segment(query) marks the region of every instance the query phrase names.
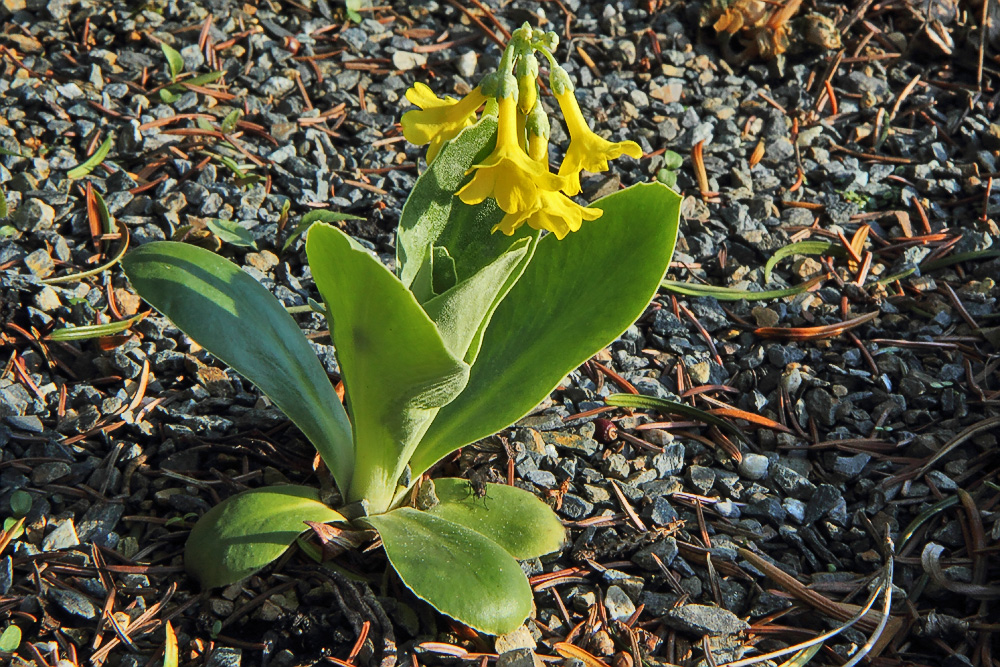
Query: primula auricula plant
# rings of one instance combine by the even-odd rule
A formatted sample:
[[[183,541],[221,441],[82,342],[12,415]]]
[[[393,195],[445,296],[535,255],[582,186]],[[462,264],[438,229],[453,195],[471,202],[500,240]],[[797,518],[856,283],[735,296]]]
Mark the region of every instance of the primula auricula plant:
[[[309,229],[305,250],[330,328],[348,406],[345,410],[307,339],[279,301],[234,264],[206,250],[177,242],[149,242],[124,258],[125,271],[140,294],[199,344],[252,382],[290,418],[317,449],[339,492],[337,508],[322,502],[316,488],[296,485],[272,486],[236,493],[205,514],[193,528],[185,549],[186,568],[206,587],[226,585],[256,572],[280,556],[308,528],[304,522],[336,524],[341,530],[377,530],[390,564],[407,587],[438,610],[486,633],[505,633],[518,627],[531,612],[531,589],[517,561],[557,551],[565,538],[562,524],[546,503],[520,487],[488,484],[484,498],[463,479],[429,479],[428,471],[444,456],[510,426],[534,408],[571,371],[618,337],[646,308],[670,262],[677,230],[680,197],[659,183],[639,184],[583,207],[571,198],[580,192],[580,171],[606,171],[609,159],[625,154],[639,158],[639,146],[631,141],[612,143],[594,134],[580,112],[569,76],[552,58],[558,38],[525,26],[515,31],[498,68],[461,100],[438,97],[418,82],[406,95],[419,109],[404,113],[402,124],[407,140],[428,146],[428,165],[405,203],[397,232],[395,273],[335,226],[318,222]],[[549,64],[549,84],[571,137],[559,169],[553,173],[548,164],[549,125],[537,86],[539,52]]]

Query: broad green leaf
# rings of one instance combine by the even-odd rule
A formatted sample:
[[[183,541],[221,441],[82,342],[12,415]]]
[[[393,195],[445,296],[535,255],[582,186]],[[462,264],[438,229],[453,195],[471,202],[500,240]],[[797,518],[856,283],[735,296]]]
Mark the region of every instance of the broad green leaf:
[[[468,378],[469,366],[449,352],[434,324],[404,285],[375,258],[340,230],[323,223],[311,228],[305,245],[314,279],[326,305],[330,327],[345,385],[354,433],[354,448],[358,454],[354,474],[346,496],[349,501],[368,499],[372,512],[386,511],[410,454],[439,408],[449,402],[462,390]]]
[[[167,61],[171,80],[176,80],[179,75],[184,71],[184,62],[183,58],[179,52],[164,42],[160,42],[161,49]]]
[[[711,426],[717,427],[720,431],[727,432],[746,443],[750,443],[749,439],[743,431],[730,422],[717,416],[700,409],[685,404],[651,396],[627,394],[615,394],[605,397],[605,404],[612,406],[654,410],[669,414],[678,414]]]
[[[829,241],[816,240],[793,243],[778,249],[765,265],[764,274],[765,283],[770,282],[773,269],[782,259],[792,255],[842,255],[846,253],[842,247]]]
[[[81,178],[89,174],[95,168],[101,164],[111,149],[113,142],[113,136],[108,136],[105,140],[87,160],[71,170],[67,172],[67,177],[71,179],[76,179]]]
[[[568,373],[616,339],[641,314],[656,291],[672,256],[678,225],[680,196],[659,183],[637,185],[594,203],[605,211],[601,219],[587,224],[561,241],[551,234],[542,238],[526,270],[497,308],[484,335],[481,349],[464,392],[440,412],[410,462],[414,478],[447,454],[510,425],[533,409]]]
[[[317,209],[305,214],[286,240],[282,248],[284,253],[294,241],[311,227],[314,223],[319,222],[331,223],[346,220],[363,220],[364,218],[357,216],[340,212],[323,209]]]
[[[117,334],[127,330],[150,313],[144,312],[123,320],[103,324],[78,326],[56,329],[44,338],[55,341],[71,341],[84,340]]]
[[[480,332],[484,330],[497,306],[523,271],[527,263],[531,247],[531,239],[523,238],[513,244],[510,250],[469,278],[423,304],[424,309],[435,323],[448,349],[456,356],[472,364],[479,352]],[[439,260],[435,257],[435,267]]]
[[[508,249],[514,240],[536,234],[525,225],[512,238],[489,232],[505,215],[491,198],[476,206],[467,206],[455,194],[468,177],[468,170],[487,156],[494,147],[497,123],[493,116],[484,116],[478,123],[464,130],[447,144],[417,181],[403,208],[397,233],[397,272],[401,281],[418,295],[429,294],[429,276],[421,275],[426,285],[414,284],[419,275],[427,273],[433,246],[445,247],[455,261],[458,280],[464,280],[491,262]]]
[[[508,633],[519,627],[531,612],[532,593],[526,577],[517,562],[499,545],[475,531],[433,515],[410,508],[402,508],[385,514],[368,517],[364,520],[378,530],[389,561],[407,587],[442,613],[482,632],[496,635]]]
[[[806,291],[826,279],[828,275],[822,275],[800,284],[789,288],[775,290],[761,291],[744,290],[720,286],[681,282],[670,280],[663,280],[660,286],[668,291],[679,294],[697,297],[711,297],[721,301],[731,301],[746,300],[750,301],[767,300],[792,296]]]
[[[533,558],[559,550],[563,546],[566,536],[565,528],[550,507],[533,494],[517,487],[495,484],[485,484],[486,494],[483,498],[477,496],[468,480],[452,478],[434,479],[434,489],[439,502],[427,511],[433,515],[464,526],[481,534],[495,542],[517,560]]]
[[[343,493],[351,477],[354,461],[350,423],[322,365],[294,320],[270,292],[231,262],[207,250],[187,244],[164,241],[145,244],[132,252],[122,261],[126,273],[140,295],[207,350],[259,387],[302,431],[317,449]]]
[[[213,218],[205,220],[206,227],[221,240],[232,245],[240,247],[248,247],[256,249],[257,247],[253,234],[247,229],[239,225],[236,221]]]
[[[20,645],[22,637],[22,633],[20,629],[17,625],[11,624],[6,627],[0,635],[0,652],[8,653],[12,653],[18,649]]]
[[[346,520],[343,516],[320,501],[316,490],[309,487],[294,485],[280,485],[242,492],[225,500],[204,514],[193,528],[185,546],[185,567],[206,588],[228,585],[251,575],[276,559],[308,528],[304,521],[324,523]]]

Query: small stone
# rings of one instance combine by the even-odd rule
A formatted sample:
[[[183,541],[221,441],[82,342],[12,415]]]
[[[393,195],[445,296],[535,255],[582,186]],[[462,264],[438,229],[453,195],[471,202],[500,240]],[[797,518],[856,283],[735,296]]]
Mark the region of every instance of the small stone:
[[[58,462],[47,462],[36,465],[32,470],[31,477],[33,484],[40,486],[49,484],[65,476],[70,474],[72,470],[68,463]]]
[[[13,213],[12,220],[15,227],[22,231],[40,231],[50,229],[55,221],[55,209],[39,199],[32,198],[27,200]]]
[[[57,528],[47,535],[42,541],[41,550],[47,552],[78,546],[80,542],[72,519],[66,519],[59,524]]]
[[[88,620],[97,619],[98,611],[94,604],[84,595],[72,590],[50,587],[46,594],[49,599],[69,614]]]
[[[656,454],[653,458],[653,464],[661,478],[665,478],[669,476],[675,475],[683,470],[684,466],[684,459],[685,451],[683,445],[678,443],[674,443],[666,446],[663,452]]]
[[[739,466],[740,473],[747,478],[755,481],[763,479],[767,476],[768,469],[770,461],[767,457],[760,454],[752,453],[743,455],[743,459]]]
[[[821,518],[843,502],[843,498],[841,492],[834,486],[827,484],[821,484],[808,500],[804,516],[802,520],[803,524],[808,525],[813,523]]]
[[[464,78],[469,79],[475,76],[478,59],[478,54],[471,50],[464,53],[456,59],[455,64],[458,74]]]
[[[779,314],[770,308],[760,306],[752,308],[751,312],[758,327],[776,327],[780,320]]]
[[[687,473],[688,480],[700,494],[705,495],[713,487],[716,477],[715,471],[709,468],[698,466],[689,466]]]
[[[667,537],[635,553],[631,558],[632,562],[650,571],[660,571],[660,566],[655,562],[654,555],[662,562],[664,566],[671,566],[678,553],[678,548],[674,537]]]
[[[871,456],[865,453],[859,453],[853,456],[837,456],[832,466],[832,471],[849,479],[857,478],[863,472],[864,468],[870,460]]]
[[[428,55],[404,51],[396,51],[392,57],[393,65],[398,69],[405,71],[421,67],[427,63]]]
[[[523,625],[514,631],[506,634],[497,636],[495,643],[495,652],[502,655],[507,652],[518,649],[524,649],[535,650],[537,643],[526,626]]]
[[[783,508],[787,511],[788,515],[792,517],[797,523],[803,523],[805,515],[806,505],[803,501],[793,498],[785,498],[782,503]]]
[[[212,653],[206,663],[207,667],[240,667],[242,658],[242,649],[227,647],[218,647]]]
[[[13,571],[12,556],[5,556],[0,561],[0,595],[6,595],[9,591],[13,582]]]
[[[654,500],[648,515],[650,519],[655,525],[666,526],[678,520],[679,516],[675,508],[669,502],[666,498],[658,495]]]
[[[670,627],[699,636],[708,635],[731,635],[740,633],[749,629],[749,625],[730,611],[713,606],[689,604],[682,607],[672,609],[665,615],[664,620]]]
[[[279,76],[271,76],[263,83],[260,89],[263,94],[275,97],[280,97],[286,94],[295,88],[296,83],[287,77]]]
[[[805,394],[805,406],[809,415],[817,419],[819,423],[825,426],[833,426],[836,422],[836,415],[839,405],[839,400],[834,397],[824,389],[816,388],[809,391]]]
[[[44,249],[39,249],[24,257],[24,263],[30,272],[39,278],[44,278],[50,275],[54,270],[54,263],[48,252]]]
[[[625,621],[635,613],[636,609],[635,605],[621,587],[614,585],[609,587],[605,596],[605,604],[608,616],[611,620]]]
[[[518,648],[500,654],[497,663],[497,667],[541,667],[544,665],[531,648]]]
[[[52,287],[46,285],[42,290],[35,295],[33,301],[36,307],[40,310],[48,313],[53,311],[62,305],[58,294]]]
[[[566,517],[573,520],[579,520],[587,517],[593,512],[594,508],[593,504],[574,494],[567,493],[563,498],[563,502],[560,511]]]

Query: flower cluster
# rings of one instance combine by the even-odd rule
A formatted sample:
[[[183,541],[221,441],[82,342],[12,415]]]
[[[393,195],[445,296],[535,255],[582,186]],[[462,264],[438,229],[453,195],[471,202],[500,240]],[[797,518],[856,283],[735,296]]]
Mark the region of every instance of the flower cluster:
[[[477,87],[460,100],[449,97],[439,99],[425,84],[417,83],[406,94],[408,100],[420,109],[406,112],[401,119],[405,139],[417,145],[428,145],[427,161],[433,161],[444,144],[476,121],[481,107],[484,114],[496,116],[498,125],[495,150],[484,161],[470,168],[471,179],[457,194],[464,203],[474,205],[492,197],[506,216],[493,228],[511,236],[524,223],[535,229],[551,231],[560,239],[581,227],[583,220],[595,220],[602,215],[601,209],[584,207],[570,198],[580,193],[580,171],[601,172],[608,170],[608,161],[624,154],[638,159],[643,152],[634,141],[609,142],[593,132],[581,113],[570,77],[551,55],[558,44],[557,34],[532,29],[526,24],[514,32],[496,71],[487,75]],[[540,101],[537,81],[539,70],[536,53],[541,53],[549,63],[549,86],[561,110],[571,140],[558,171],[553,174],[548,163],[549,121]]]

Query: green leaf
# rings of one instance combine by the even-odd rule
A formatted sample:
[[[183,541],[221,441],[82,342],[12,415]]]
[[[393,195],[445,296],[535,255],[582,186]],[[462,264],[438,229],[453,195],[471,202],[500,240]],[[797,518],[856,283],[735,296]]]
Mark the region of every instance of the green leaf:
[[[242,579],[256,572],[280,556],[308,527],[304,521],[324,523],[346,520],[343,516],[320,501],[316,490],[305,486],[281,485],[245,491],[227,499],[204,514],[192,530],[185,546],[184,560],[186,569],[199,580],[204,588],[224,586]]]
[[[345,4],[346,6],[346,12],[350,20],[356,23],[361,23],[363,19],[358,10],[363,6],[363,0],[346,0]]]
[[[149,313],[140,313],[132,317],[119,321],[96,325],[87,325],[61,328],[53,330],[46,338],[47,340],[60,341],[73,341],[84,340],[117,334],[127,330],[134,324],[145,317]]]
[[[666,150],[663,155],[664,159],[664,168],[673,171],[675,171],[681,167],[683,163],[683,156],[671,150]]]
[[[456,272],[459,280],[465,279],[493,260],[508,248],[513,239],[489,232],[504,216],[491,198],[477,206],[468,206],[454,195],[467,178],[468,170],[487,156],[495,145],[496,119],[486,115],[480,122],[466,129],[445,145],[426,171],[420,176],[403,207],[397,234],[397,272],[402,282],[420,296],[426,290],[429,294],[430,276],[425,276],[428,290],[414,285],[416,277],[430,267],[432,246],[446,247],[456,263]]]
[[[21,643],[22,635],[20,628],[16,625],[12,624],[6,627],[0,637],[0,652],[8,653],[12,653],[18,649]]]
[[[162,102],[166,104],[172,104],[178,100],[182,96],[178,93],[174,92],[169,88],[163,88],[159,90],[159,95]]]
[[[239,225],[236,221],[213,218],[205,220],[206,227],[221,240],[235,246],[257,248],[255,240],[251,232]]]
[[[510,425],[534,408],[570,372],[614,340],[641,315],[655,293],[673,254],[679,219],[680,196],[659,183],[637,185],[604,198],[592,205],[605,210],[601,219],[586,224],[560,242],[552,233],[542,238],[527,268],[496,310],[484,335],[481,349],[464,392],[440,412],[410,462],[414,478],[447,454]]]
[[[18,519],[27,515],[31,508],[33,503],[31,494],[22,490],[17,490],[12,493],[9,501],[12,514]]]
[[[92,155],[84,162],[67,172],[67,177],[71,179],[79,179],[91,173],[91,171],[101,164],[109,152],[113,143],[113,136],[108,136]]]
[[[107,234],[111,234],[115,232],[114,225],[105,201],[100,193],[95,190],[93,190],[98,215],[103,233]]]
[[[656,175],[656,180],[671,188],[676,187],[677,177],[677,172],[675,171],[663,168],[659,170]]]
[[[458,282],[455,261],[450,255],[446,247],[439,246],[432,247],[432,273],[433,293],[439,295],[451,289]]]
[[[613,394],[605,397],[605,404],[612,406],[653,410],[668,414],[678,414],[711,426],[717,427],[720,431],[727,432],[746,443],[750,445],[750,440],[743,431],[730,422],[703,410],[684,404],[660,398],[641,395],[627,394]]]
[[[566,536],[565,528],[550,507],[533,494],[517,487],[495,484],[486,484],[486,497],[477,497],[469,481],[455,478],[434,479],[434,487],[439,503],[427,511],[432,515],[462,525],[483,535],[499,545],[516,559],[523,560],[533,558],[559,550],[563,546]]]
[[[214,71],[185,79],[179,83],[180,90],[184,90],[183,85],[185,84],[190,85],[203,86],[207,84],[212,83],[221,78],[225,75],[225,71]]]
[[[6,197],[2,188],[0,188],[0,218],[6,218],[8,215],[8,207]]]
[[[987,250],[969,251],[968,252],[958,253],[941,258],[922,262],[919,266],[922,271],[932,271],[959,263],[972,260],[988,259],[1000,257],[1000,250],[991,250]]]
[[[374,513],[387,510],[411,452],[438,409],[453,399],[464,388],[470,367],[449,352],[435,326],[414,297],[388,269],[343,232],[326,224],[314,225],[308,235],[306,249],[315,282],[325,302],[332,335],[344,381],[354,432],[354,447],[358,455],[351,484],[346,495],[349,502],[367,498]]]
[[[764,274],[765,283],[770,282],[773,269],[782,259],[792,255],[822,255],[827,254],[839,256],[845,254],[845,250],[840,246],[829,241],[813,240],[794,243],[778,249],[765,265]]]
[[[10,517],[4,519],[2,528],[4,532],[10,534],[11,539],[19,539],[24,533],[23,520]],[[17,526],[20,521],[21,525]]]
[[[184,69],[184,62],[183,58],[179,52],[164,42],[160,42],[161,49],[168,62],[169,73],[172,81],[177,79]]]
[[[221,132],[224,134],[231,134],[236,128],[242,112],[238,109],[233,109],[222,121],[220,125]]]
[[[528,237],[514,242],[509,251],[471,277],[423,304],[424,309],[435,323],[448,349],[457,357],[464,359],[466,363],[472,364],[478,355],[481,342],[481,336],[497,306],[523,272],[530,257],[531,241]]]
[[[783,289],[763,291],[742,290],[733,288],[711,285],[706,285],[669,280],[663,280],[660,286],[668,291],[679,294],[697,297],[711,297],[721,301],[734,301],[743,300],[754,301],[775,299],[795,295],[806,291],[825,279],[825,276],[821,276],[792,287]]]
[[[357,216],[340,212],[323,209],[317,209],[305,214],[286,240],[282,248],[282,252],[286,251],[294,241],[311,227],[314,223],[319,222],[331,223],[346,220],[364,220],[364,218]]]
[[[409,508],[402,508],[385,514],[368,517],[364,520],[378,530],[389,561],[407,587],[442,613],[482,632],[496,635],[508,633],[519,627],[531,612],[532,593],[526,577],[517,562],[499,545],[473,530],[430,514]]]
[[[123,261],[127,276],[143,298],[206,349],[256,385],[297,425],[317,449],[343,492],[351,477],[354,461],[350,423],[324,369],[294,320],[270,292],[234,264],[207,250],[187,244],[163,241],[146,244],[128,254]]]

